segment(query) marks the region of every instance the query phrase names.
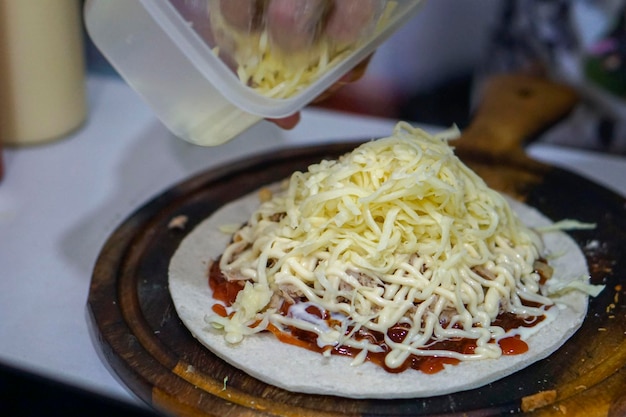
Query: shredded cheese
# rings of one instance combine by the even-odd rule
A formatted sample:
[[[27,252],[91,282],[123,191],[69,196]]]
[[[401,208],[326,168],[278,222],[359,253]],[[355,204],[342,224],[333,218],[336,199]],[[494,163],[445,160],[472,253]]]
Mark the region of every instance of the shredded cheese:
[[[448,142],[457,130],[431,135],[406,123],[398,123],[392,136],[365,143],[337,160],[325,160],[310,166],[307,172],[295,172],[280,192],[261,204],[225,250],[220,260],[220,268],[226,276],[247,281],[227,317],[209,316],[205,319],[225,334],[226,340],[236,344],[247,335],[264,330],[270,323],[280,329],[293,326],[318,334],[318,346],[347,346],[369,351],[377,351],[381,347],[353,337],[347,330],[363,328],[384,333],[399,323],[408,326],[408,334],[400,344],[386,337],[390,351],[386,357],[386,366],[397,368],[411,355],[443,356],[466,360],[499,357],[503,352],[493,340],[503,336],[504,330],[492,323],[502,311],[529,317],[544,315],[552,300],[541,294],[540,278],[533,263],[543,255],[541,237],[519,220],[504,197],[494,190],[456,157]],[[431,342],[466,337],[476,341],[475,353],[471,354],[425,349]],[[277,312],[282,301],[315,306],[332,314],[334,325],[326,324],[301,308],[285,316]],[[363,360],[364,355],[358,355],[355,361]]]
[[[571,219],[563,219],[548,226],[536,229],[542,233],[545,233],[554,231],[571,230],[585,230],[594,229],[597,225],[594,223],[587,223],[581,222],[577,220]]]
[[[240,81],[262,95],[277,99],[292,97],[310,85],[330,69],[346,58],[368,39],[360,39],[350,42],[341,42],[322,36],[302,51],[287,54],[272,46],[267,29],[257,31],[237,29],[228,23],[219,11],[219,2],[211,6],[210,19],[212,30],[218,44],[225,47],[214,48],[214,54],[224,53],[227,61],[232,59],[236,64],[235,72]],[[387,3],[374,22],[374,34],[384,28],[397,4],[396,0]]]

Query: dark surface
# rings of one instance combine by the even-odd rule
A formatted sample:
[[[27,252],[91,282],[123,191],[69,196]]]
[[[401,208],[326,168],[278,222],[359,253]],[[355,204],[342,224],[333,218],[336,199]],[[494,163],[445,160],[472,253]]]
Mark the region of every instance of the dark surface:
[[[383,401],[358,400],[290,393],[262,383],[218,359],[196,341],[177,317],[167,289],[167,269],[170,258],[180,242],[193,227],[225,203],[261,186],[283,178],[327,156],[335,156],[353,148],[354,143],[286,150],[245,160],[201,174],[161,194],[129,217],[112,235],[102,251],[94,272],[88,301],[93,323],[106,357],[124,382],[146,402],[178,414],[207,415],[288,415],[363,415],[372,416],[449,415],[478,416],[518,413],[522,397],[546,390],[557,390],[559,405],[571,410],[584,407],[588,415],[619,408],[626,385],[623,368],[626,361],[626,212],[624,199],[605,189],[572,173],[556,169],[528,176],[515,170],[511,175],[520,175],[516,188],[523,191],[521,198],[555,220],[568,218],[597,223],[597,229],[571,233],[588,257],[593,282],[607,284],[604,292],[591,302],[588,316],[581,330],[552,356],[500,381],[475,390],[433,398]],[[498,182],[502,166],[477,166],[488,183],[490,175]],[[168,227],[171,219],[183,215],[188,219],[184,229]],[[545,407],[542,415],[563,412],[558,407]],[[228,375],[228,390],[222,389]]]
[[[158,417],[162,415],[143,407],[135,406],[116,400],[49,378],[6,365],[0,364],[0,415],[20,417],[75,416],[103,417],[108,416],[147,417]]]

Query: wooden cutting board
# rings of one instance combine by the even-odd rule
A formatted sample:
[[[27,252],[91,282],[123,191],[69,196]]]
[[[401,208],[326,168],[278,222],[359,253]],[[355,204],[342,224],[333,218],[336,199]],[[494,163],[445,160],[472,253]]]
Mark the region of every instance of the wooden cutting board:
[[[277,181],[324,158],[333,158],[354,148],[356,142],[290,149],[256,156],[199,174],[163,192],[128,217],[112,234],[102,249],[94,268],[88,301],[91,322],[104,357],[123,382],[142,399],[159,410],[178,416],[415,416],[421,415],[480,416],[520,413],[523,399],[545,391],[557,393],[555,401],[531,413],[538,416],[555,415],[618,416],[626,414],[626,266],[626,201],[621,197],[573,173],[540,164],[527,158],[523,150],[524,141],[558,120],[572,108],[576,99],[569,89],[539,79],[503,76],[490,81],[473,123],[458,144],[458,154],[492,185],[535,207],[552,219],[572,218],[585,222],[597,222],[597,229],[571,232],[587,257],[593,282],[607,285],[602,295],[590,301],[588,317],[580,330],[553,355],[504,379],[471,391],[423,399],[363,400],[293,393],[262,383],[217,358],[193,338],[176,315],[167,287],[168,262],[183,238],[201,221],[222,205],[262,186]]]

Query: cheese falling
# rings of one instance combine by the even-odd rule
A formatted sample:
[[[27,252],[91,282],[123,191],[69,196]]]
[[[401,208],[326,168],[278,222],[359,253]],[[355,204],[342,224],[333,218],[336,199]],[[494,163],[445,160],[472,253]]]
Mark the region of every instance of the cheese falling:
[[[455,156],[447,141],[457,135],[456,130],[434,135],[400,122],[391,136],[365,143],[337,160],[325,160],[310,166],[306,172],[296,172],[270,200],[262,203],[226,249],[220,261],[220,268],[226,275],[247,281],[227,317],[208,316],[207,321],[225,334],[227,342],[238,343],[246,336],[266,329],[270,323],[279,328],[289,325],[317,333],[319,346],[348,346],[377,352],[381,347],[350,337],[359,327],[385,333],[393,326],[401,324],[411,328],[401,344],[385,338],[390,350],[385,363],[391,368],[399,367],[410,355],[445,356],[464,360],[500,357],[499,344],[489,342],[504,336],[504,330],[491,323],[502,311],[524,316],[541,316],[553,301],[541,295],[539,277],[534,268],[534,261],[541,257],[543,249],[539,235],[521,223],[502,195],[490,188]],[[286,317],[278,313],[272,300],[294,298],[330,312],[336,325],[331,327],[298,309]],[[473,354],[426,350],[430,342],[458,337],[476,340],[477,346]],[[539,307],[524,306],[523,301],[538,303]],[[356,362],[364,360],[364,354],[356,358]]]

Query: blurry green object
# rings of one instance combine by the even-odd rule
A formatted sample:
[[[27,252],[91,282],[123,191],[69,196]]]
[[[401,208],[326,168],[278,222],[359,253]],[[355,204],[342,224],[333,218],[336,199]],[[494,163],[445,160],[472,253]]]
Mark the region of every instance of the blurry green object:
[[[598,42],[591,47],[584,61],[584,70],[585,76],[588,80],[609,92],[620,97],[626,97],[626,8],[619,13],[620,17],[612,30]]]

